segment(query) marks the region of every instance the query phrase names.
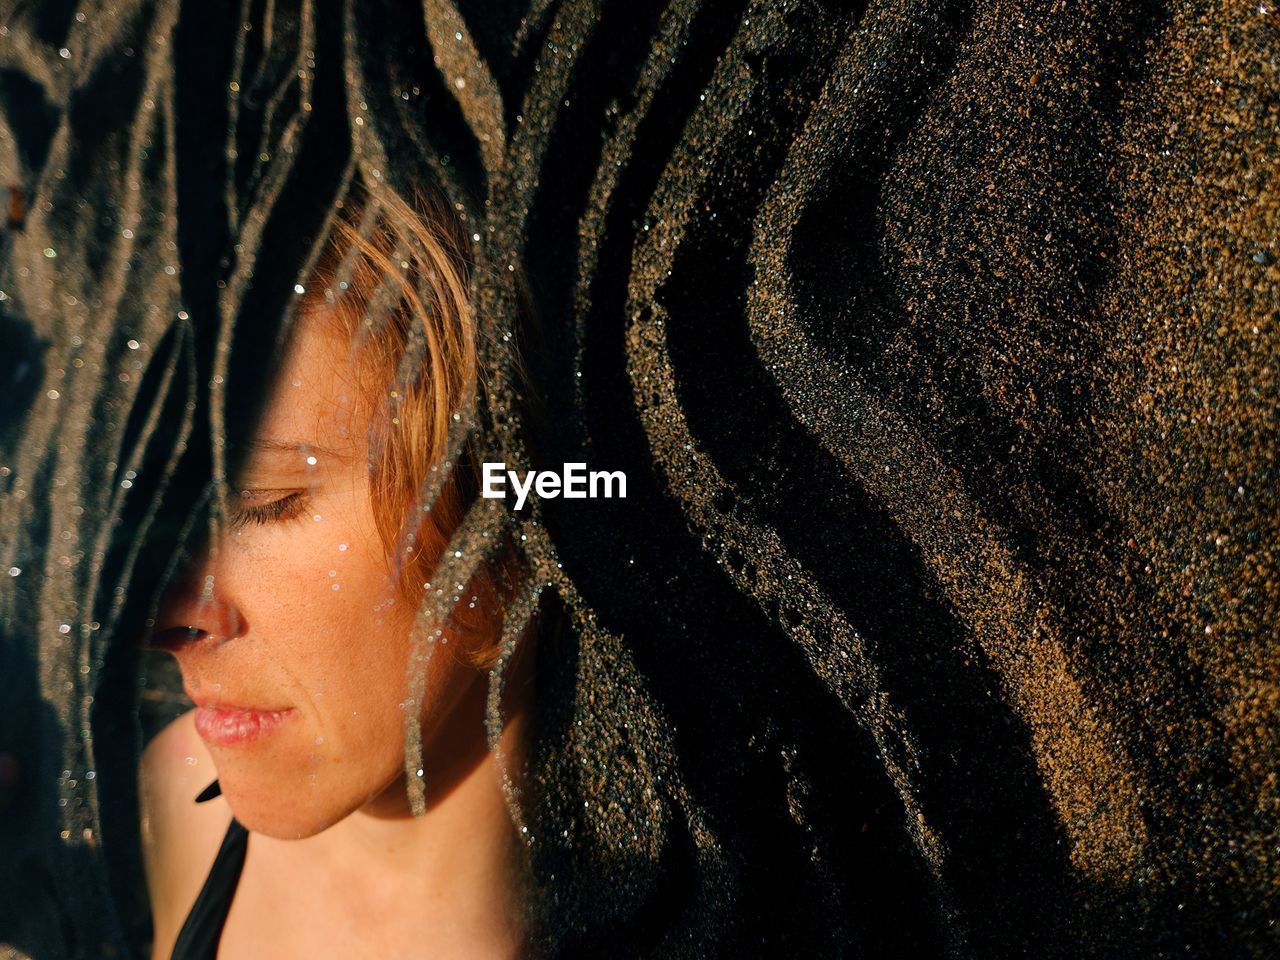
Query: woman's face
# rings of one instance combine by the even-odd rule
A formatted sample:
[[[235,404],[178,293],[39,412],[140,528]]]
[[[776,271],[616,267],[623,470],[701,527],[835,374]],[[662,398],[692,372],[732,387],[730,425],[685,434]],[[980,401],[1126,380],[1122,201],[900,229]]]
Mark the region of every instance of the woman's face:
[[[371,400],[361,392],[346,338],[323,323],[324,316],[303,319],[271,393],[257,434],[232,485],[232,524],[163,596],[153,633],[156,644],[170,649],[178,659],[187,693],[197,705],[196,727],[212,753],[223,792],[239,820],[253,831],[281,838],[302,838],[318,832],[377,797],[380,810],[400,796],[412,611],[402,599],[374,518],[367,461]],[[420,717],[427,750],[451,709],[479,674],[445,646],[431,660]]]

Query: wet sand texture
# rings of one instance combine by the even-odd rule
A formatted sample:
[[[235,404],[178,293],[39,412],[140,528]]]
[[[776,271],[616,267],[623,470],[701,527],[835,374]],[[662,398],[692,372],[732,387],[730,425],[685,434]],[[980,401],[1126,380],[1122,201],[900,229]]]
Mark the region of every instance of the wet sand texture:
[[[264,376],[296,282],[347,180],[444,189],[473,248],[489,395],[455,429],[513,468],[577,461],[628,473],[627,500],[542,501],[520,515],[480,500],[437,579],[452,582],[510,529],[530,563],[509,634],[540,605],[548,636],[538,646],[541,715],[530,789],[513,797],[532,852],[535,909],[549,956],[1272,957],[1280,950],[1277,618],[1280,41],[1275,3],[968,2],[480,2],[220,4],[27,4],[0,29],[0,185],[16,187],[0,244],[0,629],[0,748],[17,752],[23,777],[0,819],[0,941],[38,958],[122,956],[146,937],[133,820],[136,664],[122,641],[161,545],[170,543]],[[518,343],[544,402],[536,409],[512,372]],[[448,597],[427,593],[426,621],[447,611]]]

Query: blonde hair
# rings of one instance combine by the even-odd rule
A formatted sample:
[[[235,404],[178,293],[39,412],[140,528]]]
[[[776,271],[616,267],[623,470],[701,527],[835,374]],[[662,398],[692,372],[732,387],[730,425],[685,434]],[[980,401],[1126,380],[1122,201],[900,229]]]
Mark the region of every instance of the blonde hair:
[[[421,194],[409,201],[381,188],[375,198],[358,189],[342,201],[333,228],[317,259],[302,304],[303,315],[331,317],[349,339],[364,383],[375,396],[370,453],[373,509],[379,533],[392,561],[399,567],[401,593],[416,607],[436,561],[465,513],[467,495],[474,493],[477,469],[472,444],[465,445],[429,511],[421,511],[417,499],[430,471],[440,468],[447,451],[449,428],[453,415],[471,403],[480,387],[477,326],[468,294],[469,250],[459,222],[440,196]],[[454,620],[468,637],[466,658],[477,668],[489,668],[496,659],[513,554],[508,543],[499,558],[481,566],[454,612]]]

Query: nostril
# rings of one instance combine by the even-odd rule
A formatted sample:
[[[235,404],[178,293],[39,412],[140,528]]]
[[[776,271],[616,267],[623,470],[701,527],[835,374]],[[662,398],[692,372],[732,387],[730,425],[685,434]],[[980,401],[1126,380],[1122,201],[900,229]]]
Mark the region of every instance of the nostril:
[[[176,626],[153,633],[144,643],[144,648],[171,651],[183,645],[204,638],[210,634],[194,626]]]

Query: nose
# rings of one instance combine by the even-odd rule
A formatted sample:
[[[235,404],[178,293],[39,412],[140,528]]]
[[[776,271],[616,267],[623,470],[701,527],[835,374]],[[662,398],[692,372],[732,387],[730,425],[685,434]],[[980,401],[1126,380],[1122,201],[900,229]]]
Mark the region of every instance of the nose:
[[[161,595],[147,645],[152,648],[174,651],[185,644],[202,639],[224,641],[245,635],[248,625],[244,616],[220,580],[215,564],[204,554],[180,569]]]

